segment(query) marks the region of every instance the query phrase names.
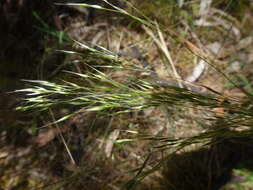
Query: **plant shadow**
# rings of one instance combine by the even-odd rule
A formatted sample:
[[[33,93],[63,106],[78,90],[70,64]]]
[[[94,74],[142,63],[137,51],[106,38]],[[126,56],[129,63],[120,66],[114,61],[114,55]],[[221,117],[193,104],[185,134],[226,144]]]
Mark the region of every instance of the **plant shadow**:
[[[198,150],[176,154],[172,155],[168,160],[165,167],[164,172],[164,176],[163,189],[192,190],[206,189],[211,190],[217,190],[229,183],[236,182],[242,182],[242,178],[233,174],[233,169],[242,169],[242,168],[253,171],[253,139],[249,137],[239,137],[235,138],[229,138],[221,141],[221,142],[214,144],[207,148],[202,148]],[[234,132],[239,134],[241,132]]]

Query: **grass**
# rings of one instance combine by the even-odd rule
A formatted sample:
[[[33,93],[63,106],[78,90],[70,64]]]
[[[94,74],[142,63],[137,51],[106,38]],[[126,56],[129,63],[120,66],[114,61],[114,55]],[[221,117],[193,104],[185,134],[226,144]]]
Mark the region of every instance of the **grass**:
[[[126,113],[136,111],[140,111],[150,107],[169,106],[196,107],[201,110],[202,107],[215,108],[223,108],[225,112],[221,119],[217,116],[213,116],[212,120],[220,120],[211,126],[212,130],[207,131],[191,137],[174,139],[164,136],[158,136],[139,134],[136,138],[140,140],[147,140],[155,142],[154,152],[166,150],[174,148],[176,152],[198,143],[204,146],[219,143],[227,139],[242,137],[252,137],[252,131],[251,129],[253,112],[248,107],[248,105],[244,105],[232,98],[226,97],[207,88],[210,92],[210,96],[203,95],[178,86],[172,86],[168,85],[164,87],[142,80],[134,81],[124,84],[115,81],[104,73],[91,66],[91,71],[85,74],[75,73],[69,73],[78,76],[85,86],[80,85],[62,80],[61,84],[43,81],[27,81],[33,84],[33,87],[15,91],[25,93],[27,97],[24,104],[17,109],[24,111],[42,111],[62,107],[74,107],[76,110],[54,122],[58,123],[67,119],[81,112],[99,112],[105,115],[111,115]],[[145,176],[139,174],[133,179],[138,181]],[[241,126],[249,128],[249,130],[239,131]],[[115,66],[110,66],[111,70]],[[222,98],[227,100],[222,102]],[[159,162],[157,166],[161,166]],[[218,140],[216,142],[214,138]],[[124,67],[120,69],[125,69]],[[143,169],[145,164],[144,162]]]
[[[119,143],[147,141],[151,141],[153,146],[150,151],[146,153],[143,164],[138,168],[134,170],[134,177],[125,186],[126,189],[132,189],[142,180],[147,176],[154,172],[163,168],[167,181],[165,187],[169,187],[177,189],[200,189],[206,187],[204,184],[214,183],[226,174],[227,171],[221,174],[219,172],[224,168],[212,165],[215,159],[206,162],[211,168],[203,168],[202,159],[206,159],[216,153],[217,149],[221,156],[221,161],[217,164],[226,165],[228,155],[236,156],[236,152],[229,150],[229,146],[234,145],[233,141],[252,138],[252,122],[253,112],[251,107],[252,103],[252,96],[251,91],[242,91],[245,95],[245,100],[237,99],[216,91],[211,88],[204,85],[191,84],[204,89],[205,93],[189,88],[187,82],[183,81],[177,71],[170,52],[167,47],[163,33],[163,28],[156,23],[151,21],[141,13],[142,17],[138,17],[110,4],[113,9],[107,9],[93,5],[83,4],[67,4],[71,6],[82,6],[120,13],[129,17],[144,25],[144,29],[147,33],[154,41],[161,51],[167,63],[167,68],[172,68],[174,83],[159,78],[141,77],[135,77],[134,75],[139,76],[146,72],[150,73],[154,72],[142,67],[132,66],[125,60],[114,53],[100,46],[92,48],[87,45],[82,43],[77,43],[83,48],[83,52],[68,51],[64,51],[65,53],[78,55],[87,61],[85,74],[66,71],[69,75],[73,75],[80,82],[76,83],[62,80],[58,82],[40,81],[31,80],[27,81],[31,87],[15,91],[26,95],[24,101],[17,109],[23,111],[32,111],[41,112],[53,109],[66,108],[71,108],[72,112],[56,119],[52,124],[57,124],[66,120],[74,116],[79,113],[88,113],[95,112],[108,117],[130,113],[144,111],[149,108],[165,106],[169,108],[176,107],[208,111],[211,115],[206,119],[205,127],[207,130],[202,131],[195,135],[183,137],[173,137],[161,135],[146,134],[141,131],[127,131],[135,136],[130,138],[120,139],[114,143]],[[112,75],[106,73],[107,70],[114,71],[130,71],[132,75],[121,83],[114,79]],[[149,159],[158,152],[164,152],[165,155],[151,164]],[[209,170],[211,178],[199,178],[199,183],[192,183],[199,174],[205,176],[207,170]],[[191,171],[194,160],[197,157],[200,161],[193,168],[196,169],[196,173]],[[181,181],[181,177],[184,176],[181,184],[173,184],[173,180],[170,180],[170,176],[175,177],[176,181]],[[190,172],[187,180],[183,174],[179,172],[182,167],[184,168],[183,172]],[[193,53],[197,53],[200,57],[205,59],[203,52],[193,51]],[[169,162],[175,163],[179,159],[178,165],[171,167]],[[216,72],[228,78],[222,71],[216,69]],[[216,68],[211,60],[206,60],[212,66]],[[194,145],[197,150],[189,153]],[[222,155],[222,148],[224,148],[226,155]],[[176,41],[182,42],[182,38],[177,38]],[[230,172],[232,166],[228,166]],[[92,63],[94,65],[87,64],[87,62]],[[249,102],[247,105],[243,102]],[[215,172],[212,173],[212,167]]]
[[[59,45],[60,44],[64,43],[62,42],[70,41],[71,39],[67,34],[62,31],[56,31],[58,30],[51,27],[41,18],[37,12],[33,12],[33,16],[37,19],[41,26],[36,26],[37,29],[41,31],[57,38],[58,38]]]

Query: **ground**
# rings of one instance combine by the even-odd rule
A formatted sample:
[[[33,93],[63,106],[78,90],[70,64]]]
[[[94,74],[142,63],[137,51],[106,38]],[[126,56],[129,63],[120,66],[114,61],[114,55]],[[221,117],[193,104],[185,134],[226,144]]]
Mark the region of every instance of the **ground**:
[[[195,85],[201,84],[244,103],[246,97],[242,90],[246,90],[252,95],[253,90],[252,85],[253,38],[252,34],[253,6],[252,2],[246,1],[237,5],[235,1],[214,1],[208,14],[200,15],[200,2],[186,3],[181,7],[175,2],[157,1],[153,4],[148,1],[131,1],[135,6],[151,19],[158,23],[162,36],[158,36],[133,19],[119,14],[102,11],[90,12],[85,8],[57,6],[48,1],[42,5],[25,1],[11,2],[7,0],[1,3],[1,26],[7,25],[1,35],[2,39],[1,65],[0,136],[1,145],[0,150],[0,189],[119,189],[136,174],[132,170],[142,166],[149,153],[154,150],[155,141],[141,140],[123,143],[117,140],[134,138],[134,134],[126,131],[134,131],[155,136],[161,135],[175,138],[192,136],[200,133],[219,123],[219,121],[208,121],[204,118],[218,117],[223,118],[226,113],[223,109],[199,109],[190,105],[180,106],[159,106],[124,114],[107,116],[103,113],[81,113],[56,126],[47,124],[73,111],[75,107],[60,107],[41,113],[15,111],[16,107],[22,105],[21,100],[24,94],[13,93],[14,90],[23,88],[29,85],[19,79],[35,79],[59,82],[63,79],[83,85],[84,81],[63,72],[63,70],[84,73],[88,70],[86,64],[104,64],[95,59],[54,51],[59,49],[84,52],[72,39],[91,46],[98,45],[118,54],[124,65],[145,69],[147,63],[147,72],[103,69],[104,72],[119,82],[131,82],[137,77],[153,82],[154,78],[150,77],[149,70],[153,70],[161,81],[172,82],[179,85],[174,76],[181,78],[187,88],[194,90],[186,80]],[[178,185],[176,189],[190,189],[202,187],[229,189],[252,189],[252,164],[248,163],[251,155],[249,139],[236,139],[232,138],[222,144],[201,148],[197,145],[192,145],[173,157],[168,158],[167,162],[158,170],[149,175],[140,182],[136,189],[174,189],[173,185]],[[160,159],[166,157],[174,148],[152,153],[144,169],[151,169]],[[139,16],[130,5],[119,3],[122,8]],[[223,73],[237,83],[237,89],[224,77]],[[206,57],[212,65],[200,63],[200,57]],[[197,93],[208,93],[206,88],[196,88]],[[202,162],[211,164],[209,169],[203,168]],[[194,185],[190,186],[188,180],[197,179]],[[208,169],[208,178],[195,176],[204,175]],[[179,184],[173,183],[179,179],[186,180]],[[216,188],[209,183],[218,183]],[[200,159],[197,164],[191,160]],[[184,176],[182,170],[189,175]],[[231,145],[234,149],[230,150]]]

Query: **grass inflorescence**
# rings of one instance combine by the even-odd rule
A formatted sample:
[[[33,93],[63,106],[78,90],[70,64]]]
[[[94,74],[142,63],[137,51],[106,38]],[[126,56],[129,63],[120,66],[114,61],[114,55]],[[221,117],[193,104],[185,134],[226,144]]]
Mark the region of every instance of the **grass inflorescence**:
[[[56,123],[66,120],[80,112],[94,112],[109,116],[116,114],[121,114],[142,111],[154,107],[175,107],[190,108],[198,110],[207,110],[211,113],[210,117],[206,118],[206,129],[193,136],[181,137],[176,138],[162,135],[154,135],[138,132],[134,138],[137,141],[150,141],[154,143],[150,155],[154,152],[164,151],[168,154],[161,159],[150,169],[145,169],[148,164],[149,155],[141,167],[135,170],[136,174],[133,179],[125,187],[130,189],[146,176],[162,167],[169,157],[178,152],[185,151],[190,147],[197,144],[202,147],[213,147],[227,141],[242,138],[251,138],[253,134],[252,127],[253,123],[252,94],[246,93],[247,100],[243,101],[218,92],[208,87],[202,85],[201,88],[205,90],[205,94],[189,87],[186,82],[179,78],[168,50],[166,46],[162,32],[156,22],[152,22],[144,16],[141,18],[135,16],[122,9],[109,4],[114,9],[109,9],[94,5],[69,3],[68,6],[82,6],[101,10],[112,11],[128,16],[145,26],[144,29],[154,40],[169,63],[167,67],[171,66],[176,78],[173,83],[155,78],[142,78],[142,73],[148,71],[144,68],[124,65],[118,58],[116,54],[100,46],[93,48],[79,42],[77,43],[83,48],[85,48],[85,52],[65,51],[67,53],[76,54],[80,56],[86,63],[87,69],[85,73],[67,72],[70,75],[80,78],[81,82],[77,83],[63,80],[58,82],[53,82],[37,80],[27,80],[31,87],[15,91],[25,94],[24,102],[17,109],[23,111],[47,111],[53,108],[62,107],[73,107],[72,112],[54,122]],[[111,75],[107,73],[108,70],[112,73],[119,70],[123,71],[128,70],[134,75],[138,71],[139,77],[134,76],[133,80],[117,81]],[[88,61],[96,64],[91,65],[87,64]]]

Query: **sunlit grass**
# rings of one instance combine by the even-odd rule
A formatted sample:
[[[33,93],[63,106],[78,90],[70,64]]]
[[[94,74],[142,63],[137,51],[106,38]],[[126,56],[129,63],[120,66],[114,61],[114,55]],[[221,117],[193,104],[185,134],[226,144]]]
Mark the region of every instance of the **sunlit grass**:
[[[88,70],[82,73],[67,72],[80,80],[80,84],[68,81],[51,82],[47,81],[29,80],[25,81],[32,86],[15,92],[26,94],[24,100],[17,109],[21,111],[47,111],[52,108],[65,107],[69,107],[74,108],[74,111],[55,121],[58,123],[67,119],[80,112],[96,112],[108,116],[112,114],[121,114],[144,110],[151,107],[168,106],[166,107],[180,106],[183,108],[189,107],[197,109],[208,109],[214,116],[206,119],[214,121],[208,127],[209,130],[204,131],[194,136],[175,138],[164,136],[156,136],[148,134],[136,133],[136,137],[132,139],[121,139],[116,141],[116,143],[123,143],[135,141],[144,140],[153,142],[152,152],[148,155],[158,151],[164,151],[172,149],[173,153],[178,152],[192,145],[198,144],[202,146],[209,146],[213,144],[219,143],[226,139],[244,137],[251,137],[252,133],[253,117],[252,102],[249,98],[249,104],[245,105],[243,101],[230,97],[224,95],[215,91],[208,87],[202,86],[208,93],[204,94],[184,87],[181,79],[176,78],[177,83],[173,85],[157,78],[147,80],[136,77],[135,81],[118,82],[100,68],[105,68],[111,71],[123,69],[142,72],[140,68],[132,67],[127,67],[121,63],[116,54],[99,46],[92,48],[85,44],[78,43],[81,47],[85,48],[85,53],[72,51],[63,51],[66,53],[76,54],[80,55],[83,59],[96,61],[95,65],[87,65]],[[152,35],[155,40],[158,35],[163,41],[162,32],[157,24],[156,25],[144,16],[140,18],[133,15],[124,10],[117,7],[104,0],[107,3],[114,9],[109,9],[96,5],[67,3],[70,6],[81,6],[119,13],[128,16],[133,19],[146,26],[148,31],[153,31]],[[145,168],[149,160],[149,156],[140,168],[135,169],[136,173],[133,179],[125,187],[130,189],[146,176],[155,171],[161,168],[168,155],[158,163],[153,168],[148,170]],[[164,55],[170,57],[164,42],[162,48]],[[216,108],[222,110],[220,114],[215,111]],[[251,97],[250,93],[246,96]]]

